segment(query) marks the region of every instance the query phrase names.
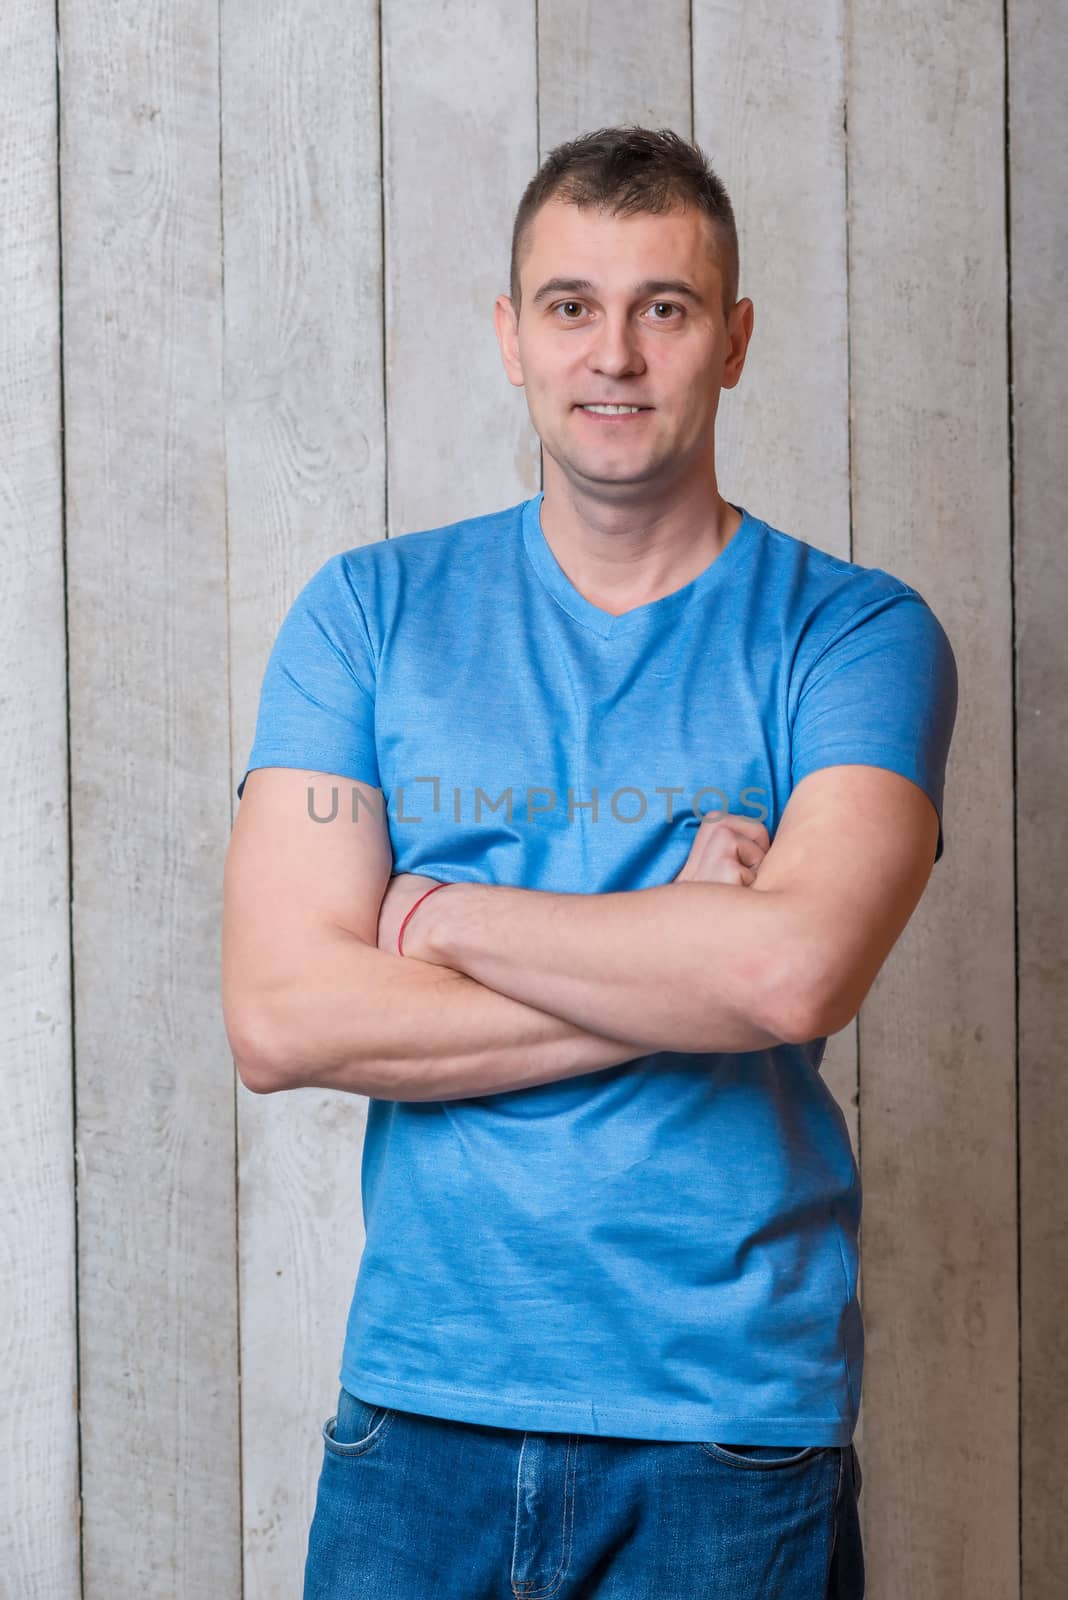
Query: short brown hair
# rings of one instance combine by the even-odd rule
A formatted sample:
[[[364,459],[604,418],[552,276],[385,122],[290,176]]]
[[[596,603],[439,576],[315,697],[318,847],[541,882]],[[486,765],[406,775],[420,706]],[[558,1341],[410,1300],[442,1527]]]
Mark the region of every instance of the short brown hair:
[[[739,265],[737,233],[732,206],[726,190],[699,147],[666,128],[654,130],[631,124],[625,126],[602,128],[556,146],[549,153],[522,195],[513,225],[510,270],[510,293],[518,318],[521,302],[519,271],[534,215],[552,197],[581,208],[600,207],[619,215],[646,212],[660,214],[690,205],[701,209],[710,221],[718,246],[718,263],[722,274],[724,315],[728,314],[737,299]]]

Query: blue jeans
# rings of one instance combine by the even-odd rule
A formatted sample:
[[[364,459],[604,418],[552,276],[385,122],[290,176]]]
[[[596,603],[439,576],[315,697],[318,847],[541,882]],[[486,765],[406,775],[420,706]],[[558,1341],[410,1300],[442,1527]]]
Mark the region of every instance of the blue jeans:
[[[514,1430],[432,1417],[366,1403],[341,1387],[337,1412],[322,1425],[324,1452],[305,1568],[303,1600],[551,1600],[863,1600],[864,1570],[857,1502],[862,1476],[854,1446],[755,1446],[710,1442],[671,1442]]]

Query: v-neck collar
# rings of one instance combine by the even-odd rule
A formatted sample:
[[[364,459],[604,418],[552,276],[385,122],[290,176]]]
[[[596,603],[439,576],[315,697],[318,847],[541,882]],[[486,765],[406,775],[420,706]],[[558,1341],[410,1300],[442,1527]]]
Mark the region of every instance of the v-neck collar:
[[[545,537],[540,518],[543,490],[523,504],[522,531],[526,552],[544,586],[570,616],[599,636],[606,639],[652,625],[661,626],[680,609],[723,583],[751,545],[757,521],[744,507],[736,506],[743,519],[726,546],[695,578],[678,590],[617,615],[611,613],[593,604],[574,586],[557,561]]]

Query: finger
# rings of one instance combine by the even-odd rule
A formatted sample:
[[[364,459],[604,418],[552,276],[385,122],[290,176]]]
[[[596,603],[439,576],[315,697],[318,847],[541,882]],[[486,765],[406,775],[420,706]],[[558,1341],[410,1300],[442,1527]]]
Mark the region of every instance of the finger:
[[[748,839],[738,838],[736,849],[737,859],[746,866],[752,868],[758,867],[766,852],[759,844]]]
[[[713,826],[718,824],[738,833],[742,833],[759,843],[766,849],[771,842],[766,826],[756,819],[731,813],[709,812],[702,820],[701,826]]]

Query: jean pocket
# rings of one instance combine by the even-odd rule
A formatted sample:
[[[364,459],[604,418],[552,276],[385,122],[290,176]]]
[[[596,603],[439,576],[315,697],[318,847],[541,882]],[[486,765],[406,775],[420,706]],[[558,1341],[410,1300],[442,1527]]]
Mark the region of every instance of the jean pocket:
[[[374,1447],[385,1435],[397,1414],[394,1409],[367,1402],[353,1395],[342,1386],[339,1393],[336,1413],[327,1419],[322,1428],[322,1438],[327,1451],[337,1456],[350,1456],[362,1454]]]
[[[830,1449],[825,1446],[723,1444],[709,1441],[701,1441],[701,1447],[716,1459],[737,1468],[745,1470],[769,1470],[794,1466]]]

